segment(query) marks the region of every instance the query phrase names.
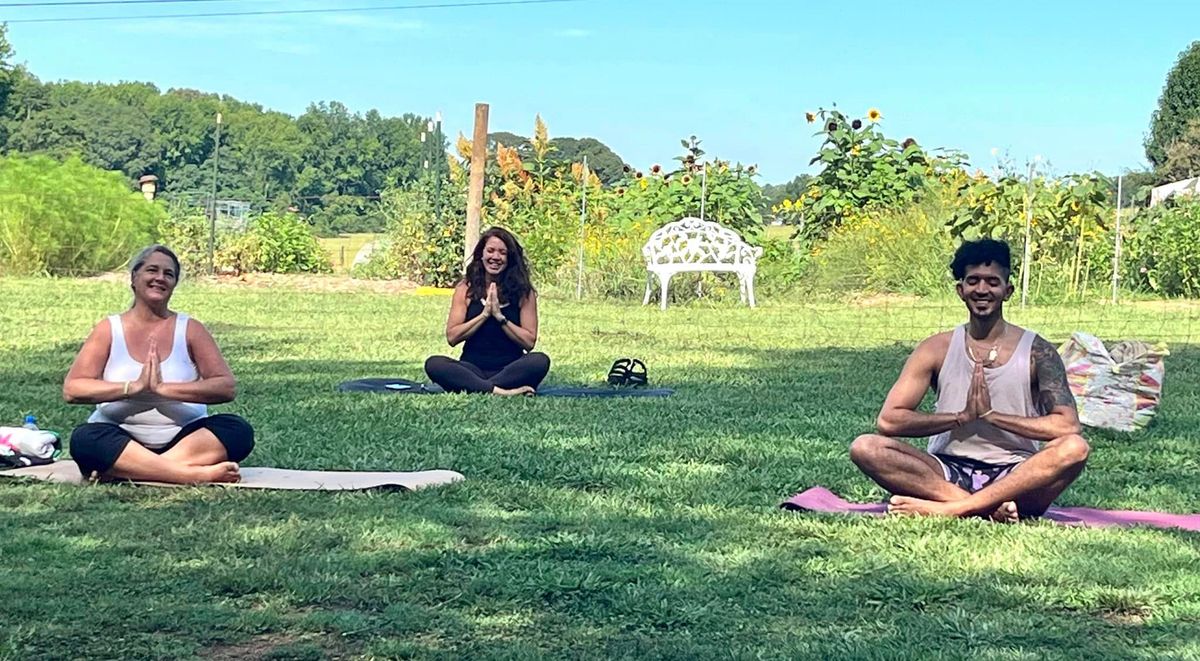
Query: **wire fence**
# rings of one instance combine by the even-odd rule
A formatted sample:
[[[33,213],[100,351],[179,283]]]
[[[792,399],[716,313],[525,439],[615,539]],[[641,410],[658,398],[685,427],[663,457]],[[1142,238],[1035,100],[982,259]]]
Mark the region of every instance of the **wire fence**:
[[[736,344],[744,338],[778,337],[780,346],[862,347],[898,344],[912,346],[923,339],[966,322],[968,315],[961,301],[878,297],[851,300],[828,300],[790,295],[760,298],[758,308],[750,309],[734,297],[684,300],[671,303],[665,312],[654,301],[644,307],[640,298],[578,300],[566,289],[544,289],[540,309],[545,333],[566,332],[657,343],[667,341],[702,352],[714,341]],[[434,335],[443,323],[450,302],[447,292],[384,287],[378,282],[323,276],[252,275],[235,278],[186,278],[176,296],[176,304],[209,323],[243,318],[247,309],[280,320],[280,332],[305,334],[397,332],[401,318],[410,330],[428,325]],[[1008,305],[1004,315],[1009,322],[1035,331],[1057,345],[1079,330],[1111,342],[1130,339],[1178,346],[1200,341],[1200,300],[1149,300],[1114,304]],[[71,281],[56,284],[53,299],[31,298],[11,304],[41,309],[37,318],[46,323],[77,323],[129,305],[126,276],[110,275],[101,279]],[[33,290],[34,279],[0,279],[0,291]]]

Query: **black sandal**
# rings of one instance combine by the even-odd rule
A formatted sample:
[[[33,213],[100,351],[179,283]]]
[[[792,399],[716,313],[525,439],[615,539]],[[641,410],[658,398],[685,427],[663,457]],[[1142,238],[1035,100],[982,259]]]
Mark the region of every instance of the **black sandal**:
[[[632,360],[628,358],[620,358],[614,362],[607,376],[607,384],[615,386],[623,386],[628,384],[631,368]]]
[[[628,375],[626,381],[626,385],[633,387],[642,387],[648,385],[648,378],[647,369],[645,363],[638,359],[632,359],[628,371]]]

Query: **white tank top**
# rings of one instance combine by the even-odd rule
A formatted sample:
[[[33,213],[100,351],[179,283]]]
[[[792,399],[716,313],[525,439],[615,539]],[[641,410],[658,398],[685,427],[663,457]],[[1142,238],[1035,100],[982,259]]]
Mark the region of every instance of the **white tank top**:
[[[1040,445],[1035,441],[999,428],[983,420],[975,420],[960,427],[931,437],[927,449],[929,453],[964,457],[992,464],[1008,464],[1023,461],[1039,450]],[[985,369],[985,378],[988,386],[992,408],[995,412],[1026,417],[1035,417],[1041,415],[1033,401],[1031,386],[1031,348],[1036,335],[1026,329],[1009,361],[998,367]],[[964,409],[975,363],[966,352],[965,325],[954,329],[950,345],[937,379],[938,396],[935,410],[939,413],[957,413]]]
[[[99,404],[87,422],[117,423],[135,440],[148,448],[158,448],[169,444],[183,426],[207,415],[207,407],[203,404],[180,402],[149,393],[142,393],[124,400]],[[176,316],[173,341],[170,353],[161,363],[161,374],[164,384],[198,381],[199,375],[188,351],[186,336],[189,317],[179,312]],[[112,341],[103,375],[105,381],[115,382],[136,381],[141,375],[143,363],[135,361],[129,354],[120,315],[113,315],[108,318],[111,328]]]

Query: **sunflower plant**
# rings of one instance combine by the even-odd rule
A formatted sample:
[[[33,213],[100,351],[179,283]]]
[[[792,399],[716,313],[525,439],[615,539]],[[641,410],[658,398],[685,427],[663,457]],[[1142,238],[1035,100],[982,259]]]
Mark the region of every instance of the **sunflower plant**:
[[[702,205],[705,218],[738,231],[745,239],[754,240],[763,233],[762,202],[762,188],[754,181],[758,167],[716,159],[704,159],[705,153],[700,147],[700,140],[695,136],[680,141],[684,152],[674,159],[679,165],[673,170],[656,163],[646,170],[627,168],[624,179],[617,184],[618,202],[618,218],[632,220],[650,219],[656,227],[687,216],[700,216]]]
[[[1100,174],[1077,174],[1055,179],[1039,176],[1032,179],[1011,173],[993,180],[978,172],[960,183],[953,214],[946,225],[953,238],[993,237],[1006,240],[1015,246],[1023,246],[1028,215],[1030,250],[1033,262],[1028,266],[1035,272],[1054,271],[1068,294],[1075,294],[1083,288],[1090,271],[1101,273],[1110,267],[1105,258],[1112,233],[1107,221],[1111,214],[1109,195],[1111,182]]]
[[[884,116],[878,109],[870,108],[862,118],[853,118],[838,110],[822,108],[806,114],[807,122],[820,125],[816,135],[824,138],[822,145],[810,164],[819,164],[821,168],[808,189],[795,200],[786,200],[774,209],[784,218],[797,225],[797,237],[809,243],[821,240],[853,214],[866,211],[896,209],[917,201],[927,193],[927,180],[941,170],[953,168],[961,159],[956,153],[934,156],[927,152],[911,138],[901,142],[886,137],[878,126]]]

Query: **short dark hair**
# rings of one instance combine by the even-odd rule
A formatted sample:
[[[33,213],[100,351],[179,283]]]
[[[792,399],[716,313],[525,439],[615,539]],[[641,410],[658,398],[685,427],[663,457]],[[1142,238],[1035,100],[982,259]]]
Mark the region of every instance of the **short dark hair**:
[[[1006,279],[1011,274],[1011,253],[1009,245],[1003,241],[987,238],[971,241],[964,241],[956,250],[953,260],[949,266],[955,280],[961,280],[965,277],[967,268],[971,266],[991,264],[996,264],[1004,269]]]

